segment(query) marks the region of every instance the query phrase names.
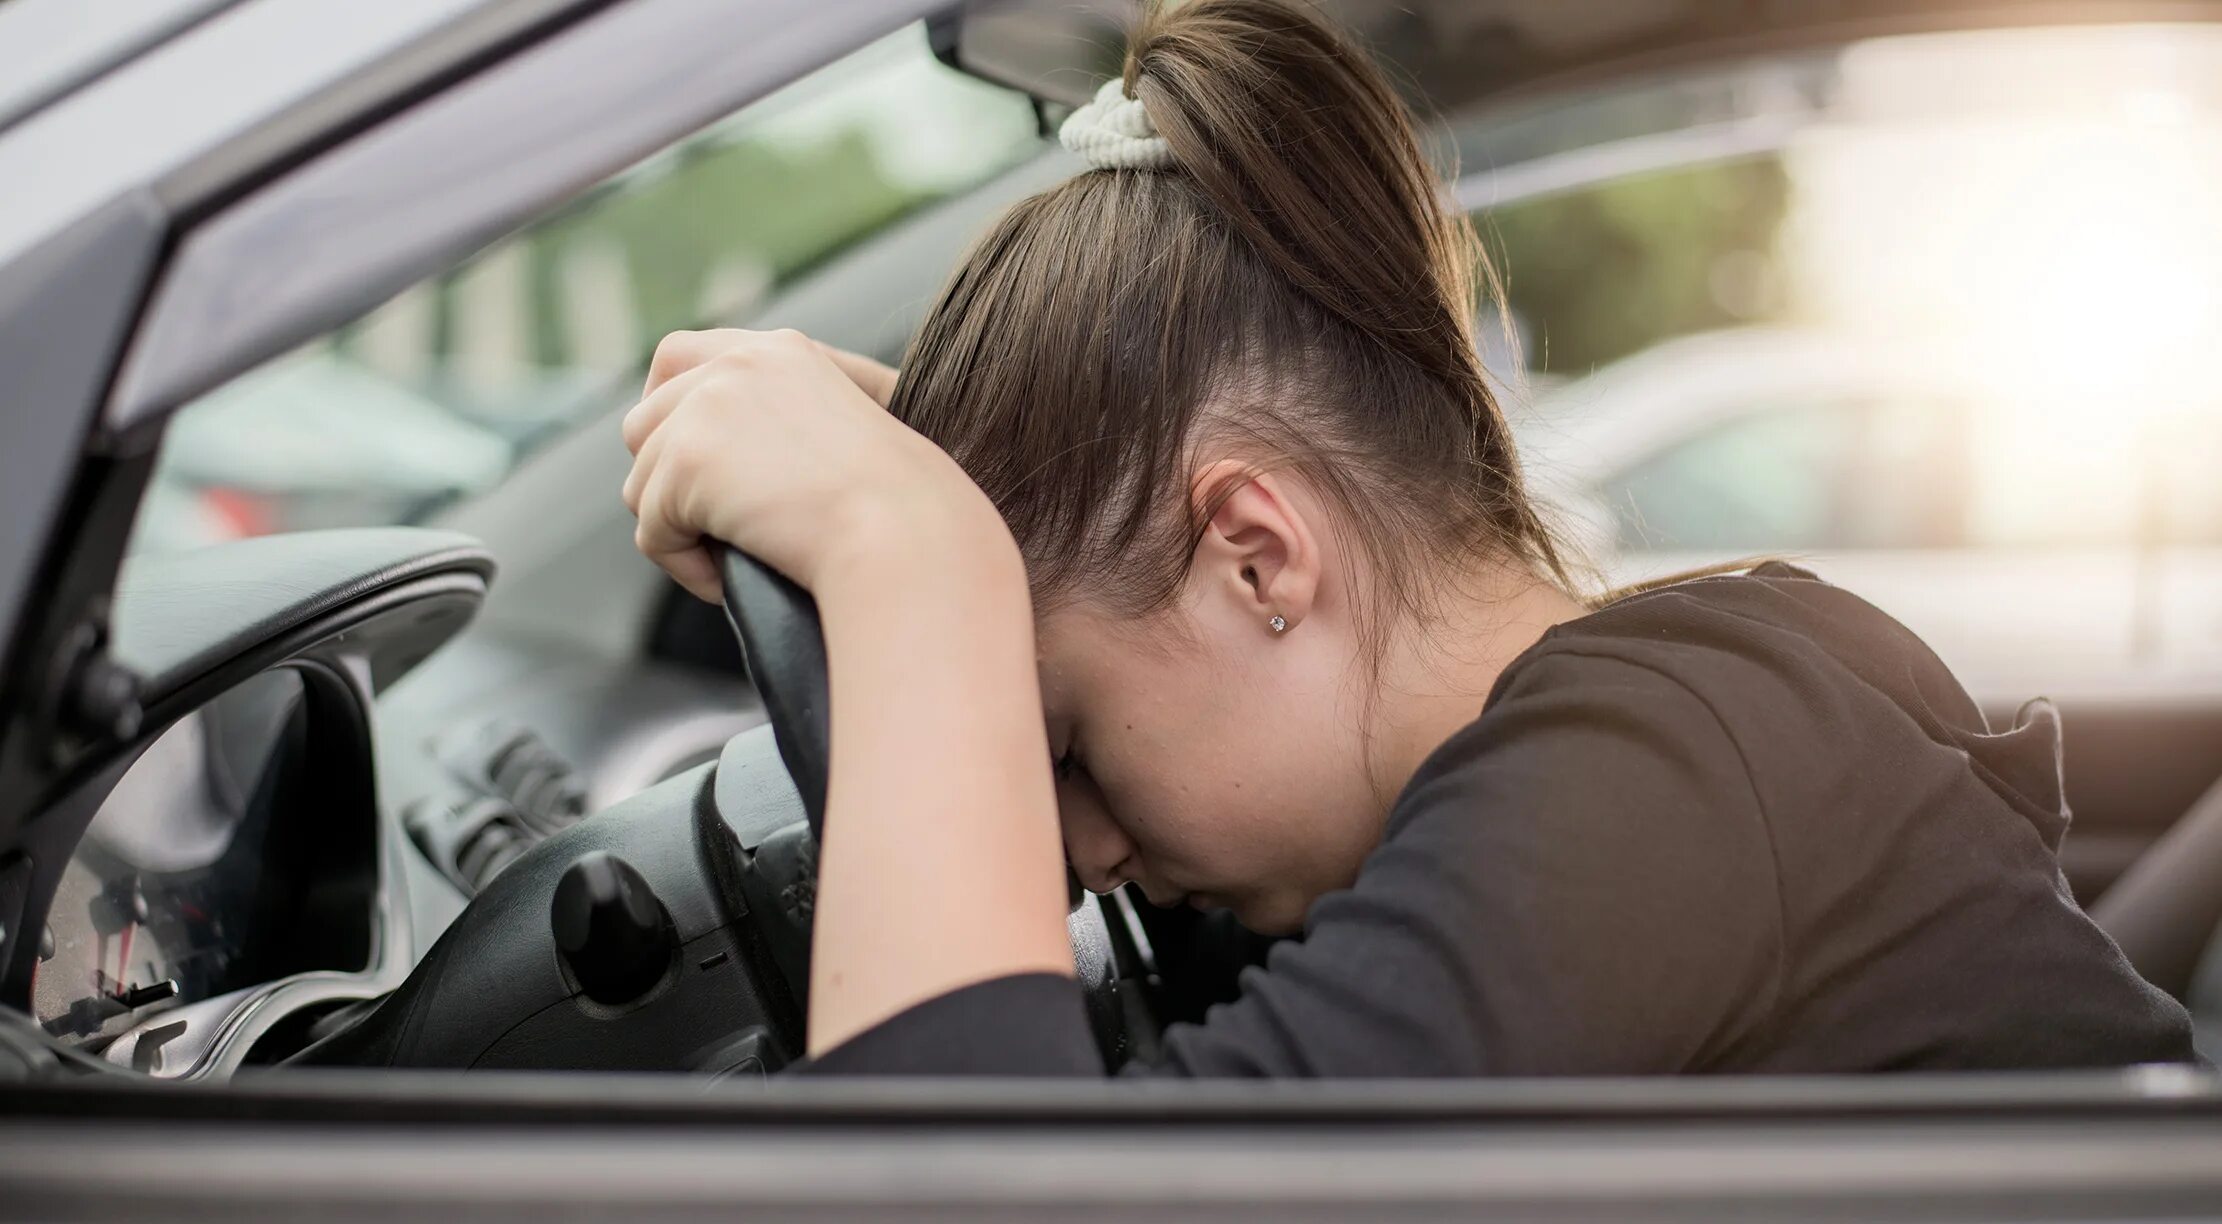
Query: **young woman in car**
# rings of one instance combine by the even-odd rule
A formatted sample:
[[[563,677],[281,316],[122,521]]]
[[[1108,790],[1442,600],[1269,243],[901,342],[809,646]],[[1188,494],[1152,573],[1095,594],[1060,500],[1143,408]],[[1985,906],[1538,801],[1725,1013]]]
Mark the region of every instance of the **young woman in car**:
[[[918,336],[900,375],[785,333],[687,333],[667,339],[625,428],[640,547],[702,598],[719,597],[705,537],[740,545],[814,592],[829,649],[833,754],[817,902],[808,1041],[822,1071],[1099,1074],[1066,942],[1064,865],[1099,892],[1134,882],[1157,904],[1228,907],[1252,930],[1290,934],[1231,1004],[1167,1033],[1159,1073],[1198,1075],[1451,1075],[2090,1066],[2192,1058],[2186,1013],[2140,979],[2071,898],[2053,856],[2065,827],[2056,718],[2042,703],[1996,734],[1929,649],[1856,596],[1780,564],[1585,604],[1529,495],[1469,332],[1477,252],[1377,69],[1313,16],[1271,0],[1198,0],[1148,18],[1124,71],[1062,134],[1091,168],[1013,209],[968,256]]]

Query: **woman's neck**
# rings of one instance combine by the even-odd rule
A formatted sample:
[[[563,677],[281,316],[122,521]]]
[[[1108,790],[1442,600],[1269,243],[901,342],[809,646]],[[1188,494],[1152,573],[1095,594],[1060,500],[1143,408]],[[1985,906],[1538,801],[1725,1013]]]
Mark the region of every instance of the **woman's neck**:
[[[1557,587],[1509,565],[1467,584],[1450,598],[1443,615],[1394,644],[1382,667],[1371,756],[1382,811],[1387,811],[1426,758],[1453,734],[1476,719],[1502,671],[1553,627],[1586,615],[1589,609]]]

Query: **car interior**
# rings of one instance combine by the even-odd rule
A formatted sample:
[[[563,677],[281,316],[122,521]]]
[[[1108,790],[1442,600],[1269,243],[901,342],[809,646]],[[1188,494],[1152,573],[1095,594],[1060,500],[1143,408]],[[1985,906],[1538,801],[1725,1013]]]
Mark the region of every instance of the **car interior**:
[[[107,698],[81,687],[73,739],[17,855],[0,867],[0,921],[13,936],[0,986],[0,1049],[56,1075],[220,1082],[310,1068],[670,1072],[716,1081],[771,1076],[800,1057],[825,736],[824,659],[807,596],[735,553],[726,557],[727,608],[696,602],[638,557],[617,491],[626,466],[616,427],[657,333],[682,326],[788,327],[891,363],[972,235],[1001,208],[1075,171],[1051,139],[1059,91],[999,61],[998,28],[983,21],[967,56],[938,25],[898,30],[502,234],[180,408],[128,516],[133,544],[114,588],[105,650],[133,681]],[[1419,74],[1469,172],[1457,188],[1516,280],[1551,279],[1563,245],[1593,237],[1628,197],[1683,183],[1653,244],[1717,246],[1694,306],[1656,288],[1657,329],[1609,342],[1574,338],[1586,316],[1563,299],[1515,297],[1504,349],[1508,402],[1578,391],[1586,372],[1686,334],[1772,321],[1782,286],[1738,287],[1750,226],[1771,232],[1789,206],[1779,181],[1858,121],[1860,73],[2026,53],[2013,32],[1961,31],[1817,46],[1469,107],[1455,86],[1472,61],[1432,60]],[[2140,608],[2103,632],[2143,640],[2096,662],[2031,649],[1968,682],[1999,723],[2041,691],[2062,704],[2073,827],[2062,860],[2076,894],[2145,976],[2193,1007],[2207,1054],[2222,1053],[2222,631],[2221,539],[2202,521],[2177,534],[2061,545],[2121,559]],[[1266,945],[1224,916],[1155,910],[1133,889],[1100,899],[1074,889],[1069,931],[1106,1069],[1151,1053],[1163,1024],[1199,1018]],[[689,227],[711,231],[659,265],[639,251]],[[1647,265],[1597,270],[1590,286],[1655,276]],[[1950,550],[1905,547],[1908,574]],[[2002,601],[1979,610],[1994,625],[2018,614]],[[373,430],[351,419],[393,403]]]

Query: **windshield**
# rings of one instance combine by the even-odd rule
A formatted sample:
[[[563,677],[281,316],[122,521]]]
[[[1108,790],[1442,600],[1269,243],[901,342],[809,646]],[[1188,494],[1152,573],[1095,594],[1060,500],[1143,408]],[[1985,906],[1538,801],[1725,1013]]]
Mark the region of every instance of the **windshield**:
[[[972,185],[1039,151],[1043,142],[1029,101],[951,70],[933,58],[922,28],[912,27],[839,61],[597,188],[564,211],[407,290],[360,320],[249,373],[178,412],[170,427],[132,540],[134,552],[163,552],[272,532],[413,522],[498,483],[540,446],[631,394],[656,340],[672,329],[726,325],[830,256],[928,204]]]

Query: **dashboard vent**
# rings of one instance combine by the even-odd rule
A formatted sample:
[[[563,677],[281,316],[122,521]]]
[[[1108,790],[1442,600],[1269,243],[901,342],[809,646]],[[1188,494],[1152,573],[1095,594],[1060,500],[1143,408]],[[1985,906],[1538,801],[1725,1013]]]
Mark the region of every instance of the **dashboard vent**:
[[[443,738],[433,746],[435,755],[465,790],[459,799],[424,799],[405,811],[404,822],[417,846],[459,886],[472,895],[531,846],[579,821],[585,814],[586,789],[577,769],[527,728],[489,722]]]

